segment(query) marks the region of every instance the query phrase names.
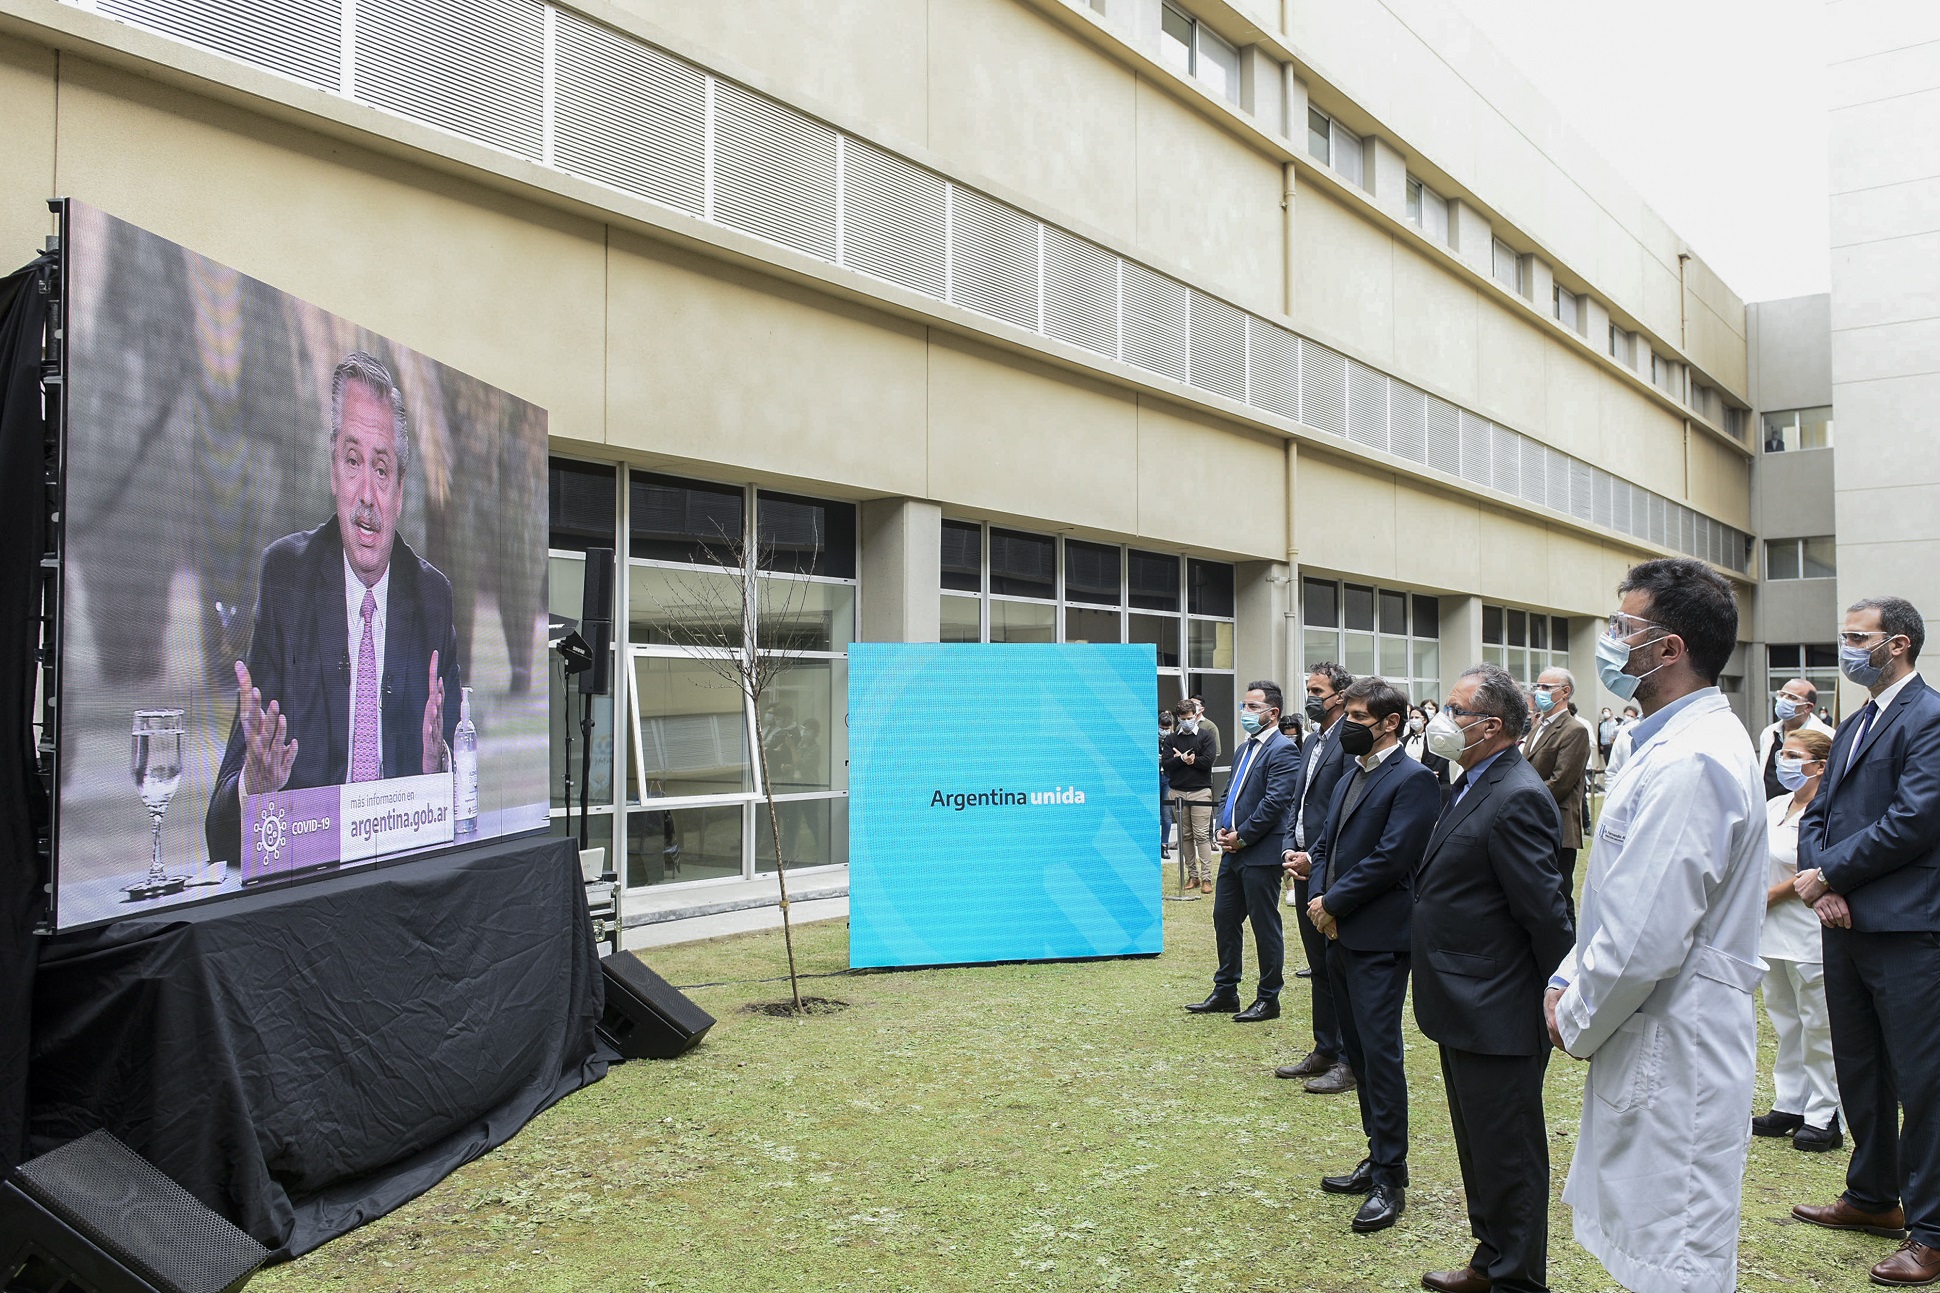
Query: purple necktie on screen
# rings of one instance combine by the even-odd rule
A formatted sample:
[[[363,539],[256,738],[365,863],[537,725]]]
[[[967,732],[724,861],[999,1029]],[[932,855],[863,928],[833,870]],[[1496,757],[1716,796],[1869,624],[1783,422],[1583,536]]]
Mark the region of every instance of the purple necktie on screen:
[[[373,627],[373,618],[376,607],[373,593],[366,588],[360,610],[363,626],[358,658],[357,682],[353,702],[353,740],[351,782],[375,781],[380,775],[380,755],[377,727],[378,686]]]

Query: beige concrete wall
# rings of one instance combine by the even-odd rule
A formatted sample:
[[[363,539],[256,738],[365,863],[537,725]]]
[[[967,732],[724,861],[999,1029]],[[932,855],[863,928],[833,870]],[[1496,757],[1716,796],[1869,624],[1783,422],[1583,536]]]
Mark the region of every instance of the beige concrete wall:
[[[8,269],[31,258],[55,228],[43,200],[57,193],[55,157],[56,55],[48,49],[0,37],[0,118],[8,121],[6,145],[0,151],[0,224],[0,260]]]

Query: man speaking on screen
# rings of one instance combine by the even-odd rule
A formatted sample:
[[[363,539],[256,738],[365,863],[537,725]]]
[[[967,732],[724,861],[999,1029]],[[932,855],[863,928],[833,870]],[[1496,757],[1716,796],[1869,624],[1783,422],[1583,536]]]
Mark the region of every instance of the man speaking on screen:
[[[335,515],[314,529],[285,536],[264,550],[248,658],[235,664],[240,700],[204,825],[211,857],[239,864],[242,799],[250,795],[445,771],[457,708],[446,703],[460,688],[451,582],[396,536],[410,454],[404,400],[386,366],[361,350],[344,357],[332,375],[329,454]]]

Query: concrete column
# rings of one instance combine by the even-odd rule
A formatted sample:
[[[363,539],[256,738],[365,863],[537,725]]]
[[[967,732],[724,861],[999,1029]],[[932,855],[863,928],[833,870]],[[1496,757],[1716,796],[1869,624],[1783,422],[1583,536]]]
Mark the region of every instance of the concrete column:
[[[1528,298],[1546,315],[1553,315],[1554,303],[1553,297],[1554,279],[1552,267],[1540,257],[1529,255],[1523,258],[1525,263],[1523,277]]]
[[[1583,323],[1582,333],[1599,354],[1608,354],[1610,316],[1606,307],[1589,294],[1579,296],[1579,307]]]
[[[1482,601],[1480,597],[1448,596],[1439,597],[1441,635],[1440,639],[1441,697],[1445,698],[1465,670],[1482,660]]]
[[[1402,154],[1387,141],[1374,136],[1368,136],[1364,141],[1364,170],[1368,190],[1382,209],[1399,219],[1406,219],[1406,161]]]
[[[1486,276],[1492,272],[1492,227],[1472,206],[1460,199],[1449,199],[1450,244],[1460,258],[1478,272]]]
[[[1236,628],[1235,646],[1236,694],[1250,679],[1269,678],[1279,682],[1283,690],[1294,691],[1287,673],[1290,666],[1285,626],[1291,603],[1292,576],[1286,563],[1265,561],[1239,562],[1235,568]]]
[[[1283,82],[1282,95],[1284,108],[1285,136],[1294,146],[1294,150],[1299,156],[1307,157],[1307,115],[1309,104],[1308,85],[1295,75],[1292,63],[1283,64]]]
[[[1569,666],[1577,681],[1577,703],[1579,710],[1594,721],[1605,706],[1620,714],[1623,703],[1601,685],[1596,670],[1595,644],[1604,631],[1608,621],[1595,617],[1570,617]],[[1615,589],[1609,589],[1607,594],[1615,601]]]
[[[867,501],[861,507],[862,545],[860,591],[860,639],[867,641],[902,642],[935,642],[939,640],[941,505],[923,500],[890,498]]]
[[[1242,110],[1254,116],[1260,127],[1270,133],[1284,133],[1285,126],[1283,73],[1281,64],[1258,45],[1249,45],[1240,50],[1240,105]]]

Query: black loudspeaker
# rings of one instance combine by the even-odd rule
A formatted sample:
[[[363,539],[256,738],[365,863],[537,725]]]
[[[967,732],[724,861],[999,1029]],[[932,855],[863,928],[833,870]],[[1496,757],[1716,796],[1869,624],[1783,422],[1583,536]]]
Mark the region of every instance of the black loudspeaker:
[[[604,1009],[598,1028],[601,1036],[627,1059],[653,1058],[671,1059],[697,1046],[716,1021],[632,954],[623,950],[601,958],[605,990]]]
[[[581,695],[605,695],[611,692],[611,650],[614,562],[615,554],[612,548],[589,548],[586,552],[584,590],[580,630],[593,651],[593,668],[579,680]]]
[[[0,1287],[12,1293],[231,1293],[244,1287],[269,1252],[106,1131],[97,1131],[20,1166],[0,1187]]]

